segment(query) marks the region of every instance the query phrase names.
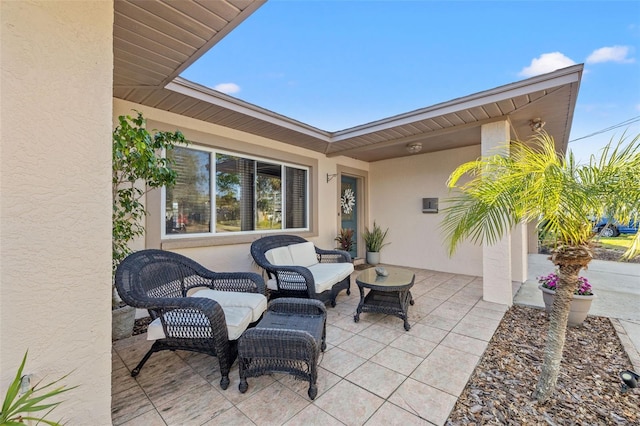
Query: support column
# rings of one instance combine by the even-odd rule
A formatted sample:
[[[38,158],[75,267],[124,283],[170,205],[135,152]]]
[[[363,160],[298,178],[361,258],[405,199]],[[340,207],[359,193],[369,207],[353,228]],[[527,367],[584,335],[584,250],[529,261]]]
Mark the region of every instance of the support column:
[[[521,284],[526,281],[528,272],[528,228],[526,224],[521,223],[516,226],[512,233],[511,244],[512,263],[511,261],[512,269],[512,280]]]
[[[505,304],[511,306],[513,302],[511,252],[511,233],[509,232],[493,245],[483,244],[483,300],[496,303]],[[509,155],[508,143],[510,139],[509,123],[505,121],[484,124],[481,129],[481,152],[482,156],[494,155],[499,152],[505,155]]]

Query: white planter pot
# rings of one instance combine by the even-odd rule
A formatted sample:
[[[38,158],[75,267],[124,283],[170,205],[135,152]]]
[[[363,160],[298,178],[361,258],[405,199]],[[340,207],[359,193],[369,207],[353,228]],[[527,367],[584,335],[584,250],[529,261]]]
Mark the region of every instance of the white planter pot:
[[[366,259],[367,263],[372,265],[376,265],[380,263],[380,252],[367,252],[366,255]]]
[[[591,304],[596,295],[574,295],[570,307],[570,311],[568,321],[568,326],[576,326],[581,324],[586,318],[590,309]],[[544,302],[546,311],[550,314],[555,296],[555,291],[546,288],[539,285],[538,287],[542,292]]]
[[[136,308],[129,306],[125,306],[120,308],[112,310],[112,340],[120,340],[131,336],[132,334],[135,322],[135,318]]]

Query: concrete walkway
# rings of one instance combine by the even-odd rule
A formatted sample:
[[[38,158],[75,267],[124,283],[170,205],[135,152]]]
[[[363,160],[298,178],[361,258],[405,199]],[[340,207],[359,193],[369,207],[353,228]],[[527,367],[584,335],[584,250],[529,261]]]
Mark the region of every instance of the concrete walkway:
[[[610,317],[612,321],[636,371],[640,371],[640,264],[593,260],[589,265],[589,269],[581,272],[581,276],[588,278],[597,297],[593,302],[590,311],[590,315]],[[546,255],[532,254],[529,258],[529,266],[528,279],[520,288],[514,298],[514,303],[523,305],[544,307],[541,293],[538,287],[537,277],[553,272],[555,268]]]

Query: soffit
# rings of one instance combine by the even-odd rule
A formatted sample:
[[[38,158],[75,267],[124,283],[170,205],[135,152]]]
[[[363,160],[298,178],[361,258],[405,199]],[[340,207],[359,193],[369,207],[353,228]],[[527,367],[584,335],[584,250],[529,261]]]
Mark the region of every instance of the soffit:
[[[263,4],[266,0],[164,1],[154,0],[115,0],[114,5],[113,47],[114,53],[114,70],[113,79],[114,89],[127,87],[131,88],[150,87],[161,88],[171,81]]]
[[[410,155],[405,148],[408,143],[421,142],[425,153],[479,144],[481,124],[509,119],[512,138],[525,139],[532,135],[529,120],[540,117],[546,123],[544,129],[555,138],[559,151],[566,151],[583,65],[578,65],[447,102],[337,132],[328,132],[178,77],[181,72],[263,4],[267,0],[221,0],[213,2],[182,1],[178,2],[116,0],[114,22],[114,97],[156,108],[333,156],[342,155],[370,162]]]

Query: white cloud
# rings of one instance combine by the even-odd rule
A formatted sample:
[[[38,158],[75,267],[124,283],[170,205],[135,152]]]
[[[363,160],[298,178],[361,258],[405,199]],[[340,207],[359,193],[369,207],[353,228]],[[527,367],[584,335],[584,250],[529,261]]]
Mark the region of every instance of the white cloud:
[[[598,49],[594,51],[587,57],[586,62],[590,64],[607,62],[611,62],[626,63],[634,62],[634,58],[629,58],[626,56],[630,53],[629,51],[629,47],[625,46],[613,46],[609,47],[603,47]]]
[[[635,109],[636,107],[636,110],[640,111],[640,104],[636,104]]]
[[[227,94],[232,94],[236,93],[240,91],[240,87],[237,84],[233,83],[222,83],[215,86],[214,90]]]
[[[547,73],[576,64],[576,62],[559,52],[554,52],[550,53],[545,53],[536,58],[534,58],[529,66],[524,68],[520,71],[519,75],[526,77],[530,77]]]

